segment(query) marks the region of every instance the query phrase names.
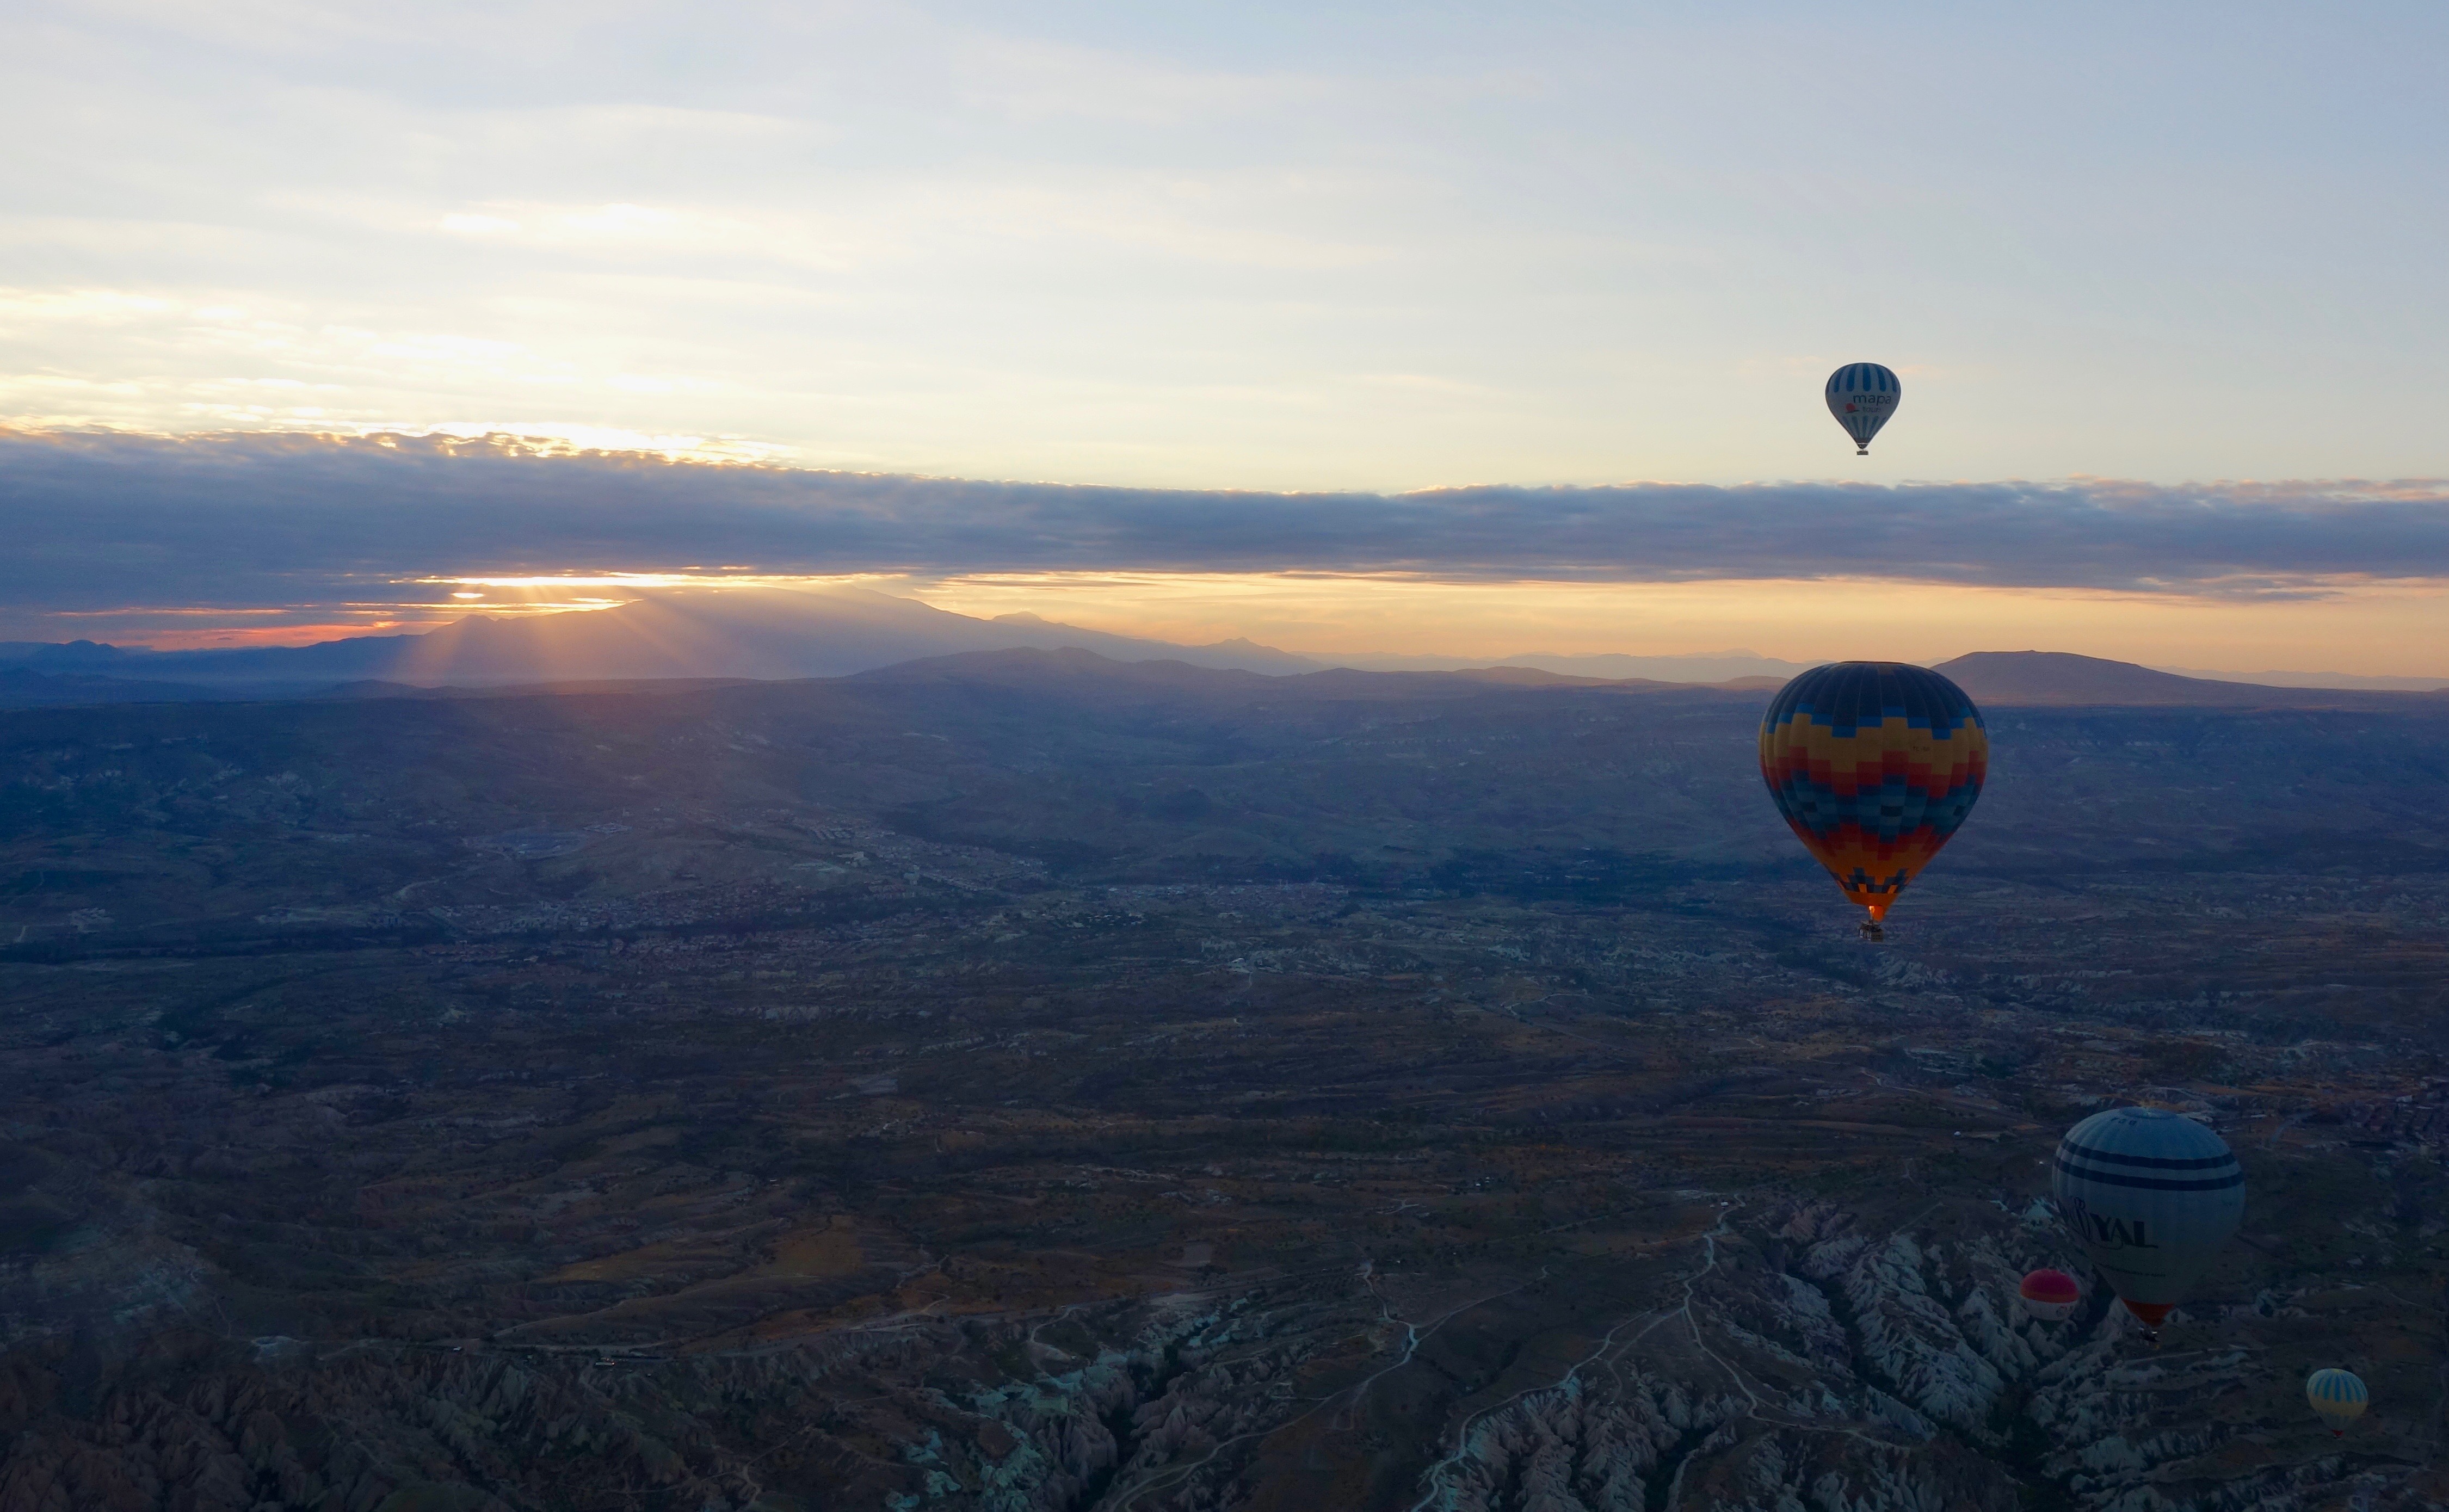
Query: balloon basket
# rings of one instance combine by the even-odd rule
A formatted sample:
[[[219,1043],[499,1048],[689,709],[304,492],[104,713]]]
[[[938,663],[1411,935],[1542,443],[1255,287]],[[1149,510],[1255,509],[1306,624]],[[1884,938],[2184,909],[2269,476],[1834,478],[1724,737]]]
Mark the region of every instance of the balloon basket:
[[[1864,921],[1859,925],[1861,937],[1866,942],[1880,942],[1884,940],[1884,928],[1877,921]]]

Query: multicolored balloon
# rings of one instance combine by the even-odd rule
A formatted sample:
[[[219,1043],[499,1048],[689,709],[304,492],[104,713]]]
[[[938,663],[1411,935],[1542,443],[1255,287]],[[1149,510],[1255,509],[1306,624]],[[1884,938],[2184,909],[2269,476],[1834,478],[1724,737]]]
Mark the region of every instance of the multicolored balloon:
[[[1931,861],[1967,818],[1986,777],[1988,744],[1981,714],[1966,694],[1943,675],[1908,663],[1849,662],[1817,668],[1791,680],[1771,702],[1759,734],[1762,773],[1781,812],[1812,855],[1834,876],[1849,899],[1869,910],[1865,931],[1874,936],[1900,889]]]
[[[1842,367],[1832,374],[1825,386],[1825,398],[1831,413],[1858,445],[1858,455],[1866,455],[1869,442],[1894,413],[1900,399],[1900,383],[1894,372],[1878,363],[1859,362]]]
[[[2082,1299],[2079,1284],[2066,1272],[2054,1269],[2040,1269],[2026,1274],[2018,1290],[2024,1308],[2034,1318],[2048,1322],[2062,1322],[2071,1317]]]
[[[2152,1340],[2168,1313],[2235,1232],[2244,1211],[2244,1177],[2235,1154],[2217,1134],[2195,1120],[2157,1108],[2125,1107],[2095,1114],[2068,1131],[2057,1151],[2052,1186],[2058,1207],[2096,1267]]]
[[[2309,1405],[2330,1428],[2335,1437],[2343,1437],[2345,1429],[2363,1414],[2368,1403],[2368,1392],[2362,1380],[2351,1372],[2334,1367],[2317,1370],[2307,1379],[2306,1391]]]

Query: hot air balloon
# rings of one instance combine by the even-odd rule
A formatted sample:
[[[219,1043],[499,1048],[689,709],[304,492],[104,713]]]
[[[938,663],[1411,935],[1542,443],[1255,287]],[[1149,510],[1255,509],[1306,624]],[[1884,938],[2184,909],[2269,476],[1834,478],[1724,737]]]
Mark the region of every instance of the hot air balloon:
[[[1865,937],[1879,940],[1884,916],[1900,889],[1929,863],[1967,817],[1984,783],[1988,747],[1982,718],[1971,700],[1947,678],[1920,667],[1898,663],[1852,662],[1821,667],[1792,679],[1772,701],[1760,730],[1762,775],[1790,827],[1853,901],[1868,909]]]
[[[2053,1184],[2059,1211],[2084,1245],[2092,1262],[2154,1342],[2167,1314],[2236,1231],[2244,1209],[2244,1178],[2236,1157],[2218,1134],[2196,1121],[2158,1108],[2126,1107],[2094,1114],[2065,1134],[2056,1153]]]
[[[2071,1317],[2081,1298],[2079,1284],[2066,1272],[2054,1269],[2040,1269],[2023,1277],[2019,1289],[2025,1310],[2036,1320],[2061,1323]]]
[[[2310,1405],[2330,1428],[2335,1437],[2343,1437],[2345,1429],[2362,1415],[2369,1401],[2365,1385],[2355,1374],[2339,1368],[2324,1368],[2313,1373],[2306,1382],[2306,1393]]]
[[[1870,440],[1893,415],[1900,399],[1900,384],[1895,373],[1880,364],[1858,361],[1840,368],[1827,378],[1824,397],[1833,416],[1858,445],[1858,455],[1866,455]]]

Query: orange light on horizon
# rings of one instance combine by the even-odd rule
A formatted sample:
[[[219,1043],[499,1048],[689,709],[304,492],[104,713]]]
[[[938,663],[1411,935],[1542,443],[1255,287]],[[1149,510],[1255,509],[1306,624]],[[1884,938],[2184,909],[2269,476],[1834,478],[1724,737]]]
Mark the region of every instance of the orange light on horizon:
[[[1090,630],[1194,645],[1241,638],[1314,657],[1379,653],[1494,659],[1519,654],[1696,655],[1740,650],[1795,662],[1862,656],[1931,663],[1971,650],[2039,649],[2178,668],[2449,677],[2437,648],[2449,647],[2449,581],[2338,581],[2304,584],[2302,596],[2191,594],[1987,587],[1853,578],[1680,582],[1456,581],[1409,574],[1024,572],[937,575],[751,573],[697,570],[441,576],[394,580],[391,586],[433,596],[266,607],[138,606],[61,612],[84,636],[167,649],[300,644],[368,633],[424,633],[471,615],[504,621],[588,613],[670,593],[681,615],[656,618],[662,635],[689,617],[680,598],[739,591],[874,591],[976,618],[1023,611]]]
[[[969,574],[911,581],[908,591],[935,607],[981,617],[1024,611],[1090,629],[1193,644],[1244,637],[1290,651],[1324,656],[1374,652],[1497,658],[1514,654],[1714,654],[1736,649],[1796,662],[1855,657],[1934,663],[1971,650],[2041,649],[2144,663],[2251,671],[2329,671],[2369,675],[2449,676],[2449,583],[2426,580],[2309,584],[2304,597],[2283,598],[2040,588],[2001,588],[1862,578],[1671,582],[1450,581],[1405,574],[1032,572]]]
[[[903,574],[868,572],[834,574],[777,574],[720,569],[703,571],[495,575],[433,576],[395,580],[405,586],[455,586],[461,590],[536,590],[580,588],[612,588],[637,591],[723,589],[760,589],[812,590],[905,581]]]

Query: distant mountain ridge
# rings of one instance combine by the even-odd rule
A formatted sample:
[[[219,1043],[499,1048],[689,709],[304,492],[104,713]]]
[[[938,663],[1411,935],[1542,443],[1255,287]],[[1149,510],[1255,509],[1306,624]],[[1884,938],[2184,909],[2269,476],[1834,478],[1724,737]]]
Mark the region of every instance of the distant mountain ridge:
[[[1781,682],[1821,664],[1766,657],[1744,649],[1718,652],[1667,655],[1519,652],[1496,658],[1390,653],[1315,654],[1314,659],[1326,664],[1377,671],[1455,671],[1496,666],[1532,669],[1568,676],[1604,680],[1640,679],[1674,683],[1720,684],[1746,678],[1771,677]]]
[[[969,653],[1078,650],[1113,663],[1169,663],[1278,678],[1307,674],[1450,676],[1513,686],[1708,687],[1744,693],[1769,690],[1808,666],[1741,650],[1681,656],[1528,654],[1497,659],[1400,655],[1302,656],[1238,637],[1197,647],[1084,629],[1022,611],[980,619],[869,590],[695,588],[649,591],[615,609],[514,617],[474,614],[427,632],[353,637],[307,646],[183,651],[118,648],[91,643],[0,643],[0,708],[320,696],[410,696],[441,688],[553,691],[575,688],[842,677]],[[2269,685],[2189,676],[2111,659],[2035,650],[1972,652],[1938,666],[1985,706],[2061,705],[2395,709],[2449,706],[2449,692]]]
[[[2163,666],[2155,669],[2189,678],[2273,687],[2428,692],[2449,689],[2449,677],[2430,677],[2271,670],[2246,672]]]
[[[2028,650],[1968,653],[1935,667],[1980,704],[2001,706],[2092,706],[2392,709],[2449,707],[2449,693],[2281,687],[2179,676],[2134,664],[2069,653]]]
[[[108,690],[98,679],[133,679],[222,689],[224,694],[278,696],[323,690],[345,683],[388,683],[409,688],[515,686],[671,678],[781,678],[848,675],[919,658],[977,650],[1077,648],[1122,661],[1169,659],[1199,666],[1285,675],[1340,667],[1371,671],[1466,671],[1511,669],[1579,680],[1716,685],[1745,679],[1784,680],[1816,664],[1768,658],[1747,650],[1682,655],[1525,652],[1499,657],[1380,653],[1296,654],[1239,637],[1199,646],[1084,629],[1021,611],[980,619],[868,590],[655,590],[620,608],[591,612],[513,617],[476,613],[428,631],[351,637],[299,647],[168,651],[91,643],[0,643],[0,665],[71,679],[79,691]],[[0,693],[0,703],[87,701],[61,685],[56,697],[11,698]]]
[[[658,590],[608,610],[513,617],[475,614],[423,633],[352,637],[306,646],[183,651],[134,650],[85,643],[0,645],[0,663],[107,692],[104,679],[135,679],[274,696],[317,692],[346,683],[386,683],[427,688],[705,678],[781,679],[841,676],[927,657],[979,650],[1079,648],[1123,662],[1168,658],[1200,666],[1280,674],[1319,669],[1323,664],[1238,638],[1209,646],[1187,646],[1064,625],[1026,613],[980,619],[879,592],[850,588],[818,591],[741,588]]]

